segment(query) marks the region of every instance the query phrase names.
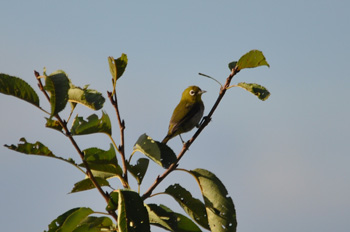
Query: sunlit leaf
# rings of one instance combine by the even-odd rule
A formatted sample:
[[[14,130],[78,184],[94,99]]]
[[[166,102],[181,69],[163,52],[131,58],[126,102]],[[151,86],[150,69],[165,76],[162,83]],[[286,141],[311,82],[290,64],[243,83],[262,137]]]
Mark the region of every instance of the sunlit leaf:
[[[23,153],[29,155],[36,155],[53,158],[61,160],[69,163],[76,167],[78,167],[78,166],[73,159],[69,158],[70,159],[67,159],[60,157],[54,155],[51,150],[40,142],[32,143],[28,143],[25,138],[20,138],[20,142],[17,146],[12,144],[13,145],[3,145],[6,147],[12,150]]]
[[[74,231],[88,216],[95,212],[89,208],[81,207],[83,208],[75,208],[68,211],[61,215],[56,219],[50,223],[48,227],[48,231],[44,231],[47,232],[63,232]]]
[[[107,206],[106,210],[111,211],[118,210],[118,231],[123,232],[138,232],[140,231],[145,232],[150,231],[150,227],[148,213],[144,205],[143,201],[139,195],[139,194],[133,191],[124,189],[118,189],[120,190],[113,191],[110,195],[110,200]]]
[[[19,98],[32,104],[38,107],[39,107],[39,100],[38,96],[34,90],[28,83],[21,79],[17,77],[7,75],[7,74],[0,73],[0,93],[13,96]]]
[[[62,133],[63,133],[63,128],[60,123],[56,120],[51,119],[49,118],[45,118],[47,121],[45,125],[47,127],[58,131]]]
[[[165,194],[166,193],[173,197],[191,218],[195,220],[198,224],[205,228],[209,230],[208,220],[206,210],[204,203],[197,199],[192,197],[191,193],[178,184],[175,184],[170,186],[165,190]]]
[[[111,124],[109,116],[104,112],[102,110],[102,115],[100,120],[96,114],[90,115],[87,119],[87,121],[84,120],[83,117],[79,117],[77,116],[74,120],[71,130],[72,135],[82,135],[96,133],[105,133],[109,135],[111,135]]]
[[[117,80],[122,76],[126,68],[128,61],[127,55],[123,53],[122,54],[120,58],[114,59],[112,56],[108,57],[108,59],[110,70],[112,76],[113,84],[113,93],[115,92],[115,88]]]
[[[72,84],[68,92],[69,101],[72,102],[81,104],[94,110],[98,110],[102,108],[105,101],[105,99],[100,92],[97,91],[92,89],[84,88],[77,87],[73,85]]]
[[[189,171],[195,178],[199,184],[206,208],[208,219],[209,224],[211,231],[222,232],[235,232],[237,225],[235,208],[234,204],[225,187],[219,179],[212,173],[206,170],[202,169],[194,169],[196,170]]]
[[[246,83],[242,82],[237,84],[238,86],[252,93],[257,96],[260,100],[265,101],[270,96],[270,92],[264,87],[260,85],[253,83]]]
[[[150,137],[145,134],[144,134],[139,137],[139,138],[135,144],[133,149],[142,153],[151,159],[156,163],[161,166],[165,168],[168,168],[171,164],[175,162],[177,158],[176,157],[175,153],[165,144],[158,142],[154,140]]]
[[[127,163],[128,167],[128,171],[132,174],[137,181],[138,185],[141,185],[143,179],[147,170],[149,163],[149,159],[144,158],[140,158],[135,165],[130,165],[132,164]]]
[[[45,90],[46,90],[50,93],[51,115],[51,116],[55,115],[64,109],[68,100],[69,80],[66,74],[62,71],[56,71],[55,73],[51,74],[45,78]]]
[[[251,50],[251,51],[247,53],[240,58],[237,63],[238,71],[239,71],[246,68],[253,68],[264,65],[270,67],[265,58],[262,52],[258,50]]]
[[[170,231],[183,232],[201,232],[200,228],[191,220],[185,216],[181,214],[177,213],[174,212],[164,205],[148,204],[149,205],[145,205],[148,211],[150,223],[153,225],[157,226]]]
[[[77,192],[89,190],[95,188],[95,186],[89,177],[85,179],[80,181],[74,184],[74,186],[70,193],[75,193]],[[95,178],[97,182],[100,186],[106,186],[110,187],[109,182],[105,179],[99,177],[95,177]]]

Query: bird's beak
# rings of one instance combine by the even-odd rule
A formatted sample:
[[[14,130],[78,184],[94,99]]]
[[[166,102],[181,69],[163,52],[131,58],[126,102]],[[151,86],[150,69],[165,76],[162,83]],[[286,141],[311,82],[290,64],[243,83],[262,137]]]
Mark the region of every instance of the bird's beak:
[[[208,92],[204,90],[201,90],[200,94],[201,93],[202,94]]]

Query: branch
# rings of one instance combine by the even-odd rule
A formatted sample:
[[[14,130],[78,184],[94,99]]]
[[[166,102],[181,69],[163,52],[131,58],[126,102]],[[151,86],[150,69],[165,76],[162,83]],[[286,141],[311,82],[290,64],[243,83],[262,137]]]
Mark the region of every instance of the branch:
[[[73,137],[67,127],[67,123],[63,120],[61,118],[57,113],[55,117],[61,125],[65,132],[65,134],[69,139],[80,156],[81,159],[86,169],[86,174],[90,179],[96,188],[104,198],[108,204],[110,199],[109,195],[103,191],[101,187],[96,180],[90,168],[88,163],[85,161],[84,157],[84,153],[83,153]],[[44,89],[43,85],[39,77],[40,75],[37,71],[33,71],[38,81],[38,85],[40,89],[43,93],[49,102],[50,102],[50,98],[48,94]],[[118,217],[114,211],[110,212],[108,212],[116,221],[117,222],[118,221]]]
[[[178,155],[177,158],[176,162],[173,163],[162,175],[157,177],[157,178],[147,191],[142,195],[142,199],[144,200],[151,196],[152,193],[155,188],[160,184],[162,180],[174,170],[176,169],[180,160],[184,155],[191,145],[196,139],[203,130],[209,123],[213,114],[221,101],[226,92],[227,89],[230,85],[232,78],[240,71],[235,68],[234,70],[233,68],[230,74],[227,78],[225,83],[224,86],[221,86],[218,98],[217,99],[210,111],[208,115],[204,117],[202,122],[196,132],[191,139],[184,143],[182,149]]]
[[[118,149],[117,149],[120,154],[122,159],[123,169],[123,177],[125,181],[122,182],[124,188],[129,188],[128,183],[127,169],[126,162],[125,154],[124,135],[125,125],[125,121],[121,119],[121,118],[118,106],[116,91],[113,95],[111,92],[107,92],[108,98],[109,98],[112,105],[114,106],[116,113],[119,125],[120,131],[120,144]]]

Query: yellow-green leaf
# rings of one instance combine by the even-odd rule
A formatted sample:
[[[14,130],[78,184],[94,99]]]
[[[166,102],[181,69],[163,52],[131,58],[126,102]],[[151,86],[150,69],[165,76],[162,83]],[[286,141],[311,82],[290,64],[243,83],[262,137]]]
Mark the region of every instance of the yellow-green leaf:
[[[117,80],[122,76],[126,68],[128,61],[127,55],[123,53],[122,54],[120,58],[114,59],[112,56],[108,57],[108,59],[110,70],[112,76],[113,84],[113,93],[115,92],[115,88]]]
[[[237,65],[237,70],[239,71],[246,68],[253,68],[264,65],[270,67],[265,58],[262,52],[258,50],[251,50],[251,51],[242,56],[238,61],[236,65]]]
[[[90,108],[94,110],[98,110],[102,108],[105,101],[105,99],[100,92],[97,91],[92,89],[84,88],[77,87],[73,85],[72,84],[68,92],[69,101],[74,103],[78,103]]]
[[[248,91],[257,96],[260,100],[264,101],[268,99],[270,95],[270,93],[265,87],[255,83],[249,83],[241,82],[236,85]]]

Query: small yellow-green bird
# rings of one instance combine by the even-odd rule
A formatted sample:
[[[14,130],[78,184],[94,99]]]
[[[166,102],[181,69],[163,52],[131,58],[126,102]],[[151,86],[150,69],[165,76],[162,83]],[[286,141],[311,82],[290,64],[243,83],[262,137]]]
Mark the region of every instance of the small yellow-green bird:
[[[179,103],[175,109],[170,120],[167,136],[163,139],[162,143],[166,144],[170,139],[176,136],[189,131],[199,124],[204,112],[204,105],[200,96],[207,91],[205,91],[196,86],[189,86],[183,93],[181,99]]]

